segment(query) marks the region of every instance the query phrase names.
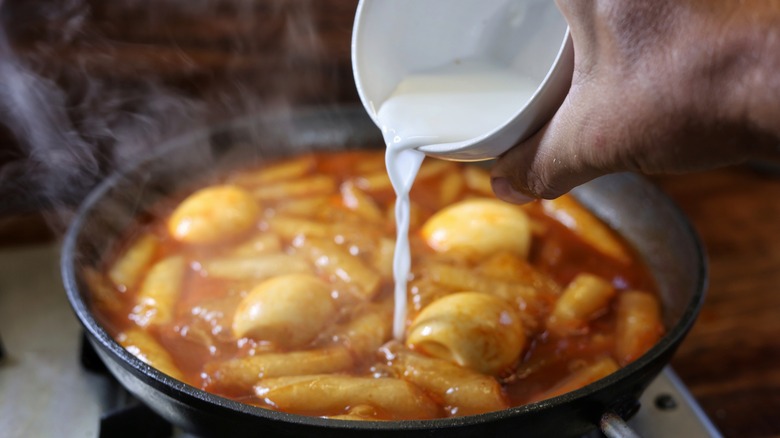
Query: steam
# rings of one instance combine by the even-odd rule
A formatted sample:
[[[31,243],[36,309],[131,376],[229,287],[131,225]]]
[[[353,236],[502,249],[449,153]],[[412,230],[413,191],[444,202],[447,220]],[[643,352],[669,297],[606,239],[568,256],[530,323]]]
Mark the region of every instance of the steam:
[[[0,153],[0,215],[43,207],[53,212],[52,225],[59,230],[66,224],[70,213],[89,190],[107,174],[150,153],[165,140],[182,133],[244,114],[270,110],[280,114],[289,112],[293,101],[307,100],[325,104],[339,96],[339,66],[315,63],[327,58],[312,12],[314,1],[275,0],[261,2],[245,0],[189,0],[93,2],[89,0],[68,0],[35,2],[0,0],[0,141],[4,130],[13,137],[11,146]]]
[[[55,84],[22,66],[12,52],[6,39],[0,34],[0,77],[5,79],[0,85],[0,114],[27,154],[27,169],[10,168],[2,169],[7,173],[15,170],[25,172],[29,180],[34,183],[41,196],[53,199],[59,199],[67,196],[65,190],[78,188],[85,183],[89,183],[98,174],[98,166],[92,147],[75,132],[65,112],[65,97]]]

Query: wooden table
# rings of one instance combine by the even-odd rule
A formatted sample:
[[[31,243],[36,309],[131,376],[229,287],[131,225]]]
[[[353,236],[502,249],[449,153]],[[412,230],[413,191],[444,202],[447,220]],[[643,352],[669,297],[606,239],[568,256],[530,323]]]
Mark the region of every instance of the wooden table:
[[[108,173],[128,157],[145,152],[158,139],[198,125],[232,117],[238,113],[268,108],[281,111],[292,105],[356,103],[357,99],[350,71],[349,41],[356,0],[257,0],[116,2],[85,0],[83,4],[45,11],[38,4],[56,3],[6,0],[1,11],[17,56],[34,71],[63,89],[71,124],[87,143],[86,151],[96,157],[97,175]],[[767,173],[745,166],[691,175],[654,178],[657,183],[681,206],[701,235],[710,258],[710,291],[700,318],[673,361],[673,366],[724,435],[744,437],[780,435],[780,202],[780,172]],[[37,204],[46,185],[40,183],[41,176],[57,176],[64,171],[56,167],[34,167],[36,158],[28,153],[31,145],[20,144],[0,122],[0,168],[16,170],[0,174],[0,243],[9,245],[44,239],[50,234],[36,219],[38,214],[20,215],[24,203],[8,201],[32,198]],[[31,166],[37,179],[28,180]]]
[[[690,175],[659,178],[658,183],[681,207],[691,220],[706,246],[710,264],[709,289],[705,304],[696,325],[675,356],[672,365],[714,422],[727,437],[780,436],[780,300],[780,173],[764,173],[749,166]]]

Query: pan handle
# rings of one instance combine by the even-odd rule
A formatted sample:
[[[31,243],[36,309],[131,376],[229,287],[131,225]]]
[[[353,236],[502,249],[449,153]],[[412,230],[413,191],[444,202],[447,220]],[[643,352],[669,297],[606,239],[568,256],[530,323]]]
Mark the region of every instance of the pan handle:
[[[605,412],[600,420],[600,427],[605,436],[609,438],[640,438],[638,434],[618,415],[613,412]]]

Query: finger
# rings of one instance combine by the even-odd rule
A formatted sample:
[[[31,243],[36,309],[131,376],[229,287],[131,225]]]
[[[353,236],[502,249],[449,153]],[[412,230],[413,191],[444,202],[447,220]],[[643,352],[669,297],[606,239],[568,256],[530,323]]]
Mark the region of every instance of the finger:
[[[602,175],[617,167],[617,157],[610,156],[611,148],[605,147],[606,139],[596,136],[586,139],[583,134],[583,123],[573,118],[568,98],[551,121],[528,140],[515,146],[497,160],[492,170],[492,183],[495,194],[505,201],[515,203],[525,203],[534,198],[552,199],[567,192],[576,186]]]

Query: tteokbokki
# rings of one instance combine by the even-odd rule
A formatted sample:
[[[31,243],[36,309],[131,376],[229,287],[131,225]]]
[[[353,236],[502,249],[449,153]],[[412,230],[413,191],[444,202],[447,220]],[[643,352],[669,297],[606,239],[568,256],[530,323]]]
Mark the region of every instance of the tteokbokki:
[[[85,270],[93,308],[100,321],[123,347],[163,373],[206,391],[259,407],[299,414],[358,420],[430,419],[490,412],[550,398],[592,383],[640,357],[664,334],[655,283],[639,256],[623,239],[569,195],[524,206],[509,205],[493,197],[488,172],[479,166],[427,159],[412,190],[410,240],[412,255],[405,339],[392,339],[393,307],[394,194],[386,173],[382,151],[348,151],[302,155],[227,174],[218,182],[164,202],[157,209],[166,213],[136,222],[99,268]]]

